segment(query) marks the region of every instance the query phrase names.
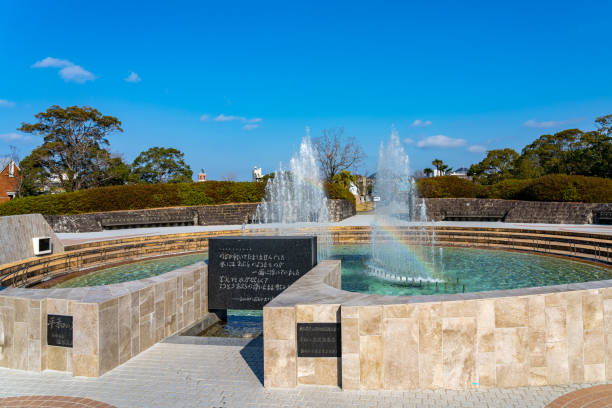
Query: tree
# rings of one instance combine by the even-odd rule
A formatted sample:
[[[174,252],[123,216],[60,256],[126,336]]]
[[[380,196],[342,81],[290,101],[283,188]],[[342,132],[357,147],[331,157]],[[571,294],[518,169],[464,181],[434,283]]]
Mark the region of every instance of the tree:
[[[38,122],[32,124],[22,123],[18,131],[42,136],[44,140],[43,144],[34,150],[26,162],[30,169],[36,169],[35,174],[29,174],[30,181],[37,179],[44,184],[51,180],[56,180],[64,191],[73,191],[96,186],[99,180],[100,167],[107,164],[103,161],[111,159],[109,152],[105,149],[109,144],[106,136],[115,131],[122,132],[121,123],[117,118],[103,115],[95,108],[73,106],[65,108],[55,105],[45,111],[35,115]]]
[[[596,125],[597,123],[598,128],[597,132],[598,132],[604,136],[611,137],[612,137],[612,114],[602,116],[595,119]]]
[[[432,165],[436,168],[437,172],[437,175],[440,176],[444,175],[448,167],[442,160],[436,158],[432,161]]]
[[[134,161],[132,165],[132,176],[135,181],[146,183],[168,183],[191,182],[193,173],[189,166],[184,161],[184,154],[180,151],[173,148],[153,147],[140,153]]]
[[[334,183],[343,185],[344,187],[348,189],[350,187],[351,183],[354,183],[356,179],[356,176],[351,174],[348,170],[342,170],[342,171],[334,176],[333,181]]]
[[[433,175],[433,170],[430,168],[426,168],[423,170],[423,174],[424,173],[426,177],[431,177],[432,173]]]
[[[488,151],[486,157],[479,163],[471,165],[468,174],[474,178],[474,180],[482,184],[494,184],[504,179],[512,177],[515,163],[519,156],[517,152],[509,148],[501,149]]]
[[[319,164],[326,181],[333,182],[333,178],[339,173],[344,170],[353,170],[361,164],[366,156],[361,147],[354,137],[345,137],[343,128],[335,128],[331,129],[322,129],[322,135],[314,140],[314,144]]]

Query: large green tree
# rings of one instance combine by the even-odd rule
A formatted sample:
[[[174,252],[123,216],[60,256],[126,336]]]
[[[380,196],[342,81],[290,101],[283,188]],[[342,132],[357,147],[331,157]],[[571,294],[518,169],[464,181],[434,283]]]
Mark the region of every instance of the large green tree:
[[[109,145],[107,136],[116,131],[122,132],[121,123],[117,118],[103,115],[95,108],[74,106],[63,108],[59,106],[52,106],[45,111],[35,115],[37,122],[33,123],[23,123],[18,130],[22,132],[42,136],[43,144],[34,150],[28,157],[24,158],[27,178],[24,183],[35,189],[46,187],[51,183],[66,191],[72,191],[99,186],[101,178],[105,178],[105,169],[112,165],[111,161],[112,157],[107,149]],[[38,182],[43,186],[35,186]]]
[[[514,169],[515,162],[519,156],[517,152],[509,148],[493,150],[488,151],[485,159],[478,163],[471,165],[468,174],[474,178],[474,180],[482,184],[493,184],[507,178],[511,177]]]
[[[132,174],[136,181],[146,183],[168,183],[191,182],[193,173],[189,166],[184,162],[184,154],[180,151],[173,148],[153,147],[139,154],[132,164]]]

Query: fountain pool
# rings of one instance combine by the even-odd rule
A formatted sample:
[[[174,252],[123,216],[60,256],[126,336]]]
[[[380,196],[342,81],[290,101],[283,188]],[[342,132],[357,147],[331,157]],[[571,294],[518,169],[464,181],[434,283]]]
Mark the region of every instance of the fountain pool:
[[[331,248],[330,258],[342,260],[342,289],[350,291],[387,295],[419,295],[446,294],[510,289],[553,285],[612,279],[612,269],[608,267],[556,257],[498,250],[448,247],[434,247],[435,263],[426,268],[433,279],[409,284],[398,280],[391,275],[383,276],[374,275],[366,263],[371,249],[369,245],[337,245]],[[60,283],[53,287],[63,288],[105,285],[156,276],[187,265],[206,260],[209,256],[205,253],[198,253],[139,262],[98,270]]]

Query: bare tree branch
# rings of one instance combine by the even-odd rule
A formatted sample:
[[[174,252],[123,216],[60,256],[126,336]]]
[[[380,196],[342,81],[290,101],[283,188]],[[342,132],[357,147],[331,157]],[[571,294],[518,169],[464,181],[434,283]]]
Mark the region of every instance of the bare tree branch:
[[[320,167],[326,181],[331,182],[334,176],[344,170],[349,170],[357,168],[362,163],[366,156],[361,147],[354,137],[345,137],[343,128],[322,129],[322,135],[314,140],[314,143]]]

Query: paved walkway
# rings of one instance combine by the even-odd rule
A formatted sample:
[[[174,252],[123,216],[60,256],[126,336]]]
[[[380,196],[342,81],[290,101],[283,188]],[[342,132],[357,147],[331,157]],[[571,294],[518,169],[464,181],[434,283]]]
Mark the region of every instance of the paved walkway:
[[[53,372],[35,373],[4,369],[0,369],[0,397],[24,395],[57,395],[92,398],[121,408],[240,407],[447,407],[543,407],[552,401],[569,392],[593,385],[498,389],[479,389],[467,391],[418,391],[402,392],[380,391],[343,391],[335,387],[302,387],[290,390],[269,390],[262,387],[261,380],[263,374],[262,351],[260,346],[232,346],[159,343],[126,363],[99,378],[75,378],[65,373]]]

